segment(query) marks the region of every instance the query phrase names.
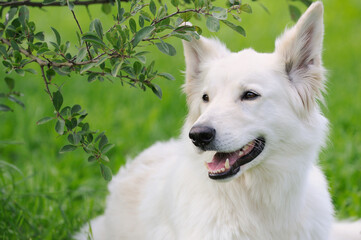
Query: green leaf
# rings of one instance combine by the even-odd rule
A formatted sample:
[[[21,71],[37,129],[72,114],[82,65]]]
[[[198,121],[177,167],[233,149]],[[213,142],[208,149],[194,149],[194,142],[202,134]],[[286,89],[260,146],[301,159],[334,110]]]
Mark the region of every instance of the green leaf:
[[[94,156],[89,156],[88,158],[88,162],[91,162],[96,161],[96,157]]]
[[[296,7],[292,5],[289,5],[289,9],[290,15],[292,20],[296,22],[299,18],[300,18],[301,14],[300,10]]]
[[[209,16],[206,21],[206,25],[209,30],[209,31],[214,32],[218,32],[220,28],[220,24],[218,19],[212,16]]]
[[[4,79],[10,91],[14,89],[15,83],[13,79],[9,77],[5,77],[5,79]]]
[[[56,2],[56,0],[44,0],[43,3],[44,5],[48,5],[52,3]]]
[[[171,4],[175,7],[178,7],[179,3],[179,0],[171,0]]]
[[[120,70],[123,63],[123,61],[122,61],[115,63],[111,71],[111,75],[114,77],[116,77],[119,71]]]
[[[84,48],[80,48],[78,52],[76,57],[76,61],[74,62],[79,63],[83,60],[87,53],[86,47],[82,47]]]
[[[129,18],[129,25],[130,29],[132,32],[133,33],[137,32],[136,31],[136,24],[135,20],[131,18],[130,20]]]
[[[67,118],[71,116],[71,108],[68,106],[64,107],[60,112],[60,113],[63,118]]]
[[[96,65],[96,63],[91,63],[84,65],[80,71],[80,75],[81,74],[87,71]]]
[[[88,133],[86,136],[89,143],[91,143],[93,140],[93,134],[92,133]]]
[[[95,138],[94,142],[96,142],[103,137],[105,133],[104,134],[104,130],[103,132],[99,133],[97,137]]]
[[[82,131],[89,131],[89,127],[90,128],[88,123],[84,123],[82,127]]]
[[[162,91],[160,87],[156,84],[152,84],[151,87],[152,90],[155,95],[160,99],[162,98]]]
[[[103,177],[106,181],[110,181],[112,178],[112,173],[110,168],[101,163],[100,166],[101,173]]]
[[[185,34],[174,32],[172,32],[172,35],[179,38],[187,41],[190,42],[192,41],[192,36],[188,35],[189,34]]]
[[[166,5],[162,6],[160,6],[158,10],[157,18],[160,19],[166,16]]]
[[[95,44],[102,46],[106,48],[107,48],[107,47],[103,41],[97,36],[92,33],[85,33],[84,35],[83,33],[82,40],[85,41]]]
[[[300,0],[304,5],[308,7],[312,4],[312,0]]]
[[[21,76],[24,76],[25,75],[25,71],[22,69],[15,69],[15,72]]]
[[[142,64],[137,61],[135,61],[133,65],[133,69],[136,76],[137,75],[140,73],[142,66]]]
[[[108,55],[104,55],[106,56],[102,56],[101,59],[100,57],[97,63],[96,62],[95,66],[98,66],[107,60],[109,57]]]
[[[79,113],[81,115],[78,120],[78,123],[82,122],[88,114],[84,112],[86,111],[85,110]]]
[[[10,61],[6,60],[5,60],[2,62],[4,66],[8,68],[12,68],[12,65]]]
[[[37,73],[37,71],[33,69],[29,68],[28,69],[24,69],[25,71],[36,75]]]
[[[80,142],[81,136],[77,133],[70,133],[68,136],[68,140],[71,144],[76,145]]]
[[[10,40],[11,46],[14,50],[20,51],[20,49],[18,45],[15,41],[16,40]]]
[[[59,111],[63,103],[63,97],[60,91],[56,91],[58,92],[53,92],[53,104],[56,111]]]
[[[121,7],[121,0],[115,0],[117,1],[117,5],[118,17],[117,15],[118,21],[121,21],[124,13],[124,9],[122,8]]]
[[[176,79],[170,74],[168,73],[158,73],[157,75],[165,78],[169,80],[173,80],[172,81]]]
[[[172,45],[161,40],[161,42],[157,43],[155,43],[155,44],[160,51],[168,55],[172,56],[176,55],[176,50]]]
[[[240,10],[247,13],[252,13],[252,9],[250,5],[248,4],[243,4],[240,6]]]
[[[96,73],[90,73],[88,77],[88,82],[90,83],[96,80],[96,77],[99,75]]]
[[[1,45],[0,46],[0,52],[5,58],[9,58],[8,57],[7,51],[5,46]]]
[[[101,157],[101,159],[107,162],[109,162],[110,161],[108,157],[107,156],[102,154]]]
[[[99,19],[95,19],[93,22],[95,30],[97,34],[100,39],[103,39],[103,30],[101,22]]]
[[[53,70],[60,75],[65,76],[69,75],[71,71],[69,67],[53,67]]]
[[[222,20],[222,22],[232,29],[245,37],[246,35],[246,33],[244,29],[240,26],[234,24],[226,20]]]
[[[9,111],[13,111],[11,108],[6,105],[2,104],[0,104],[0,111],[5,111],[3,112]]]
[[[11,23],[11,21],[17,12],[18,8],[17,7],[14,7],[10,8],[10,9],[7,14],[6,19],[4,25],[5,23],[5,27],[10,21]]]
[[[15,96],[10,95],[9,97],[8,95],[8,99],[18,104],[22,107],[25,108],[25,106],[23,102],[14,97]]]
[[[37,52],[37,55],[40,55],[50,51],[47,47],[42,47],[44,48],[40,48]]]
[[[62,147],[59,152],[59,153],[63,154],[62,153],[73,151],[77,149],[77,146],[71,145],[66,145]]]
[[[142,15],[140,15],[139,18],[138,22],[140,27],[143,28],[144,26],[144,19]]]
[[[55,71],[52,69],[48,69],[46,72],[46,76],[49,81],[51,81],[51,80],[55,75]]]
[[[74,8],[74,3],[72,2],[69,1],[71,0],[67,0],[67,4],[70,11],[71,9],[71,12]]]
[[[108,139],[107,139],[106,135],[103,135],[100,140],[99,143],[98,147],[99,147],[100,150],[102,150],[104,146],[108,143]]]
[[[24,29],[27,24],[26,21],[28,21],[29,17],[29,11],[27,7],[26,6],[22,6],[19,10],[19,20],[21,24],[23,27]]]
[[[37,125],[41,125],[46,123],[54,119],[54,117],[45,117],[41,119],[36,122]]]
[[[188,22],[194,15],[194,13],[192,12],[187,12],[183,13],[180,15],[184,22]]]
[[[110,4],[102,4],[102,5],[101,9],[103,13],[108,14],[112,13],[111,12],[111,8],[112,8]]]
[[[135,34],[132,42],[133,46],[134,47],[138,45],[138,43],[148,36],[155,28],[154,26],[147,26],[141,29]]]
[[[42,41],[44,41],[44,37],[45,39],[44,34],[43,32],[39,32],[35,34],[34,37],[39,40]]]
[[[60,45],[61,43],[61,37],[59,33],[55,28],[51,27],[51,28],[55,35],[57,44]]]
[[[102,154],[105,154],[106,153],[116,145],[114,144],[109,143],[109,144],[104,145],[103,149],[101,151]]]
[[[146,57],[141,55],[140,55],[135,57],[137,58],[137,59],[144,64],[146,64]]]
[[[219,7],[214,7],[212,10],[212,16],[220,20],[226,20],[227,18],[227,10],[223,8]]]
[[[81,110],[81,106],[77,104],[75,104],[71,109],[71,115],[72,115],[79,112]]]
[[[151,0],[149,6],[151,12],[155,17],[156,13],[156,6],[153,0]]]
[[[63,135],[64,131],[65,124],[64,120],[60,119],[58,119],[58,121],[56,123],[55,128],[56,132],[60,135]]]

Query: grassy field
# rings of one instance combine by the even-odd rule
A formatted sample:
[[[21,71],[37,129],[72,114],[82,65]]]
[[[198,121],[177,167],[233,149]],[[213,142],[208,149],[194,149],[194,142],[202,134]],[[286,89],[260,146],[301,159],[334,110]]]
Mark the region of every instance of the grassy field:
[[[98,167],[87,162],[85,154],[79,150],[66,154],[59,154],[58,150],[66,141],[57,137],[52,124],[37,126],[36,121],[45,116],[51,115],[53,110],[39,76],[27,75],[23,77],[16,77],[16,89],[24,93],[22,100],[26,106],[26,110],[13,105],[15,111],[10,113],[0,112],[0,141],[15,141],[18,144],[7,144],[0,142],[0,239],[68,239],[82,224],[103,211],[107,193],[106,183],[100,175]],[[320,162],[330,182],[330,187],[337,213],[338,218],[361,218],[361,123],[359,119],[361,115],[361,49],[361,2],[357,0],[340,1],[328,0],[325,4],[325,26],[324,63],[328,71],[328,93],[324,110],[331,123],[330,138],[327,148],[321,153]],[[169,57],[155,51],[147,57],[157,59],[157,67],[162,71],[168,71],[176,77],[176,81],[159,80],[157,83],[162,87],[164,96],[160,101],[153,93],[121,86],[120,82],[95,82],[88,84],[85,78],[74,75],[70,78],[57,78],[56,81],[65,82],[63,90],[65,104],[79,103],[89,112],[88,120],[95,129],[105,130],[109,139],[117,145],[109,154],[113,174],[125,161],[126,157],[132,157],[155,141],[165,140],[178,135],[186,113],[185,100],[179,89],[183,81],[184,60],[180,41],[173,41],[178,53],[176,57]],[[283,31],[284,27],[293,25],[288,14],[286,1],[263,1],[269,10],[269,15],[256,3],[252,3],[254,14],[244,15],[242,24],[247,32],[247,38],[243,38],[223,27],[217,35],[204,31],[205,36],[216,36],[226,43],[232,51],[237,51],[250,46],[260,52],[273,52],[275,38]],[[75,25],[69,11],[65,8],[45,11],[36,9],[31,10],[31,19],[46,19],[39,27],[50,35],[50,26],[56,27],[66,39],[75,39]],[[107,19],[110,27],[111,17],[103,14],[94,7],[90,7],[93,17]],[[89,21],[84,8],[76,8],[79,14],[81,23],[86,27]],[[1,76],[0,89],[4,89],[5,85]]]

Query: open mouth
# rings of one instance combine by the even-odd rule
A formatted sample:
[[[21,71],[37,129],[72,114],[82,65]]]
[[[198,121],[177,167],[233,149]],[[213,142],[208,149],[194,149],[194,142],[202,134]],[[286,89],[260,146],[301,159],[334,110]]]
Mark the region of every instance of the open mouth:
[[[208,174],[211,179],[225,179],[229,177],[233,176],[239,172],[241,166],[246,164],[252,161],[263,151],[265,144],[265,140],[262,136],[258,138],[253,140],[245,145],[240,149],[236,151],[227,153],[221,152],[217,152],[214,156],[211,162],[205,163],[208,170]]]

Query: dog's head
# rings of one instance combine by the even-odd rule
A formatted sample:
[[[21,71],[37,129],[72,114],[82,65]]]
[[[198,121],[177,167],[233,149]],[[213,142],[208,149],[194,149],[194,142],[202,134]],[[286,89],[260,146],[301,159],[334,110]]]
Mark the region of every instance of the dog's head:
[[[287,30],[276,42],[276,47],[274,53],[258,53],[251,49],[247,49],[236,53],[231,52],[217,40],[203,38],[189,42],[184,42],[184,48],[186,63],[186,82],[184,86],[189,108],[189,114],[185,129],[194,145],[203,151],[215,151],[213,158],[207,160],[209,177],[213,179],[229,179],[240,174],[253,166],[264,164],[271,158],[277,158],[276,153],[283,154],[285,159],[290,154],[310,148],[317,152],[324,139],[327,122],[319,111],[317,100],[321,98],[324,85],[324,72],[321,59],[323,32],[323,3],[317,2],[310,6],[293,28]]]

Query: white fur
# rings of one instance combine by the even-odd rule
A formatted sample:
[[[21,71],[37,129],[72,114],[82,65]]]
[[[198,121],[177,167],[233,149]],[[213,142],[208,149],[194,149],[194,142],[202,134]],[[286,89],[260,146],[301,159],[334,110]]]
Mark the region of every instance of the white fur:
[[[91,222],[94,239],[188,239],[283,240],[318,240],[329,239],[333,222],[333,210],[325,177],[317,165],[317,156],[325,141],[328,122],[320,111],[316,100],[320,99],[324,84],[324,72],[321,60],[323,29],[322,16],[323,10],[322,3],[318,2],[312,5],[293,28],[287,30],[277,42],[275,53],[263,54],[250,49],[231,54],[219,41],[202,38],[198,41],[184,42],[186,62],[186,81],[184,89],[189,107],[189,115],[179,139],[153,145],[120,170],[109,185],[110,194],[108,198],[105,213]],[[264,151],[253,161],[243,166],[238,174],[228,181],[211,180],[203,164],[212,158],[214,151],[199,151],[188,138],[189,129],[196,124],[211,125],[216,131],[216,137],[212,144],[217,151],[230,152],[239,149],[253,139],[263,135],[266,140]],[[356,229],[361,230],[360,224],[335,227],[332,239],[347,239],[343,230],[348,227],[351,235],[348,239],[361,239]],[[251,88],[262,96],[252,101],[242,101],[240,95]],[[87,224],[76,238],[85,240],[89,230]],[[203,93],[208,93],[209,103],[202,102]]]

